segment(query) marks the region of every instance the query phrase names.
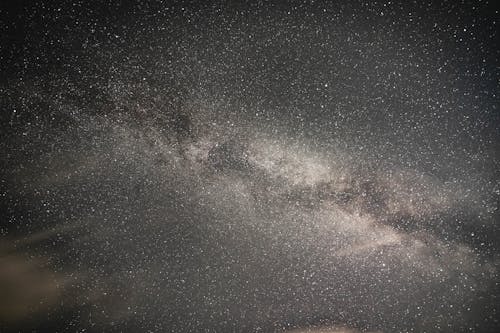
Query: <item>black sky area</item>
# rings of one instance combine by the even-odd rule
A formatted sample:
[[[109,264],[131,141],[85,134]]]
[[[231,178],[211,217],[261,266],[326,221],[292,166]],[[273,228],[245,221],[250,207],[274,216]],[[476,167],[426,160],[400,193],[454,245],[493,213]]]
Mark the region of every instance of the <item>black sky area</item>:
[[[500,194],[500,113],[498,109],[499,65],[498,9],[492,1],[1,1],[0,10],[0,332],[493,332],[499,332]]]

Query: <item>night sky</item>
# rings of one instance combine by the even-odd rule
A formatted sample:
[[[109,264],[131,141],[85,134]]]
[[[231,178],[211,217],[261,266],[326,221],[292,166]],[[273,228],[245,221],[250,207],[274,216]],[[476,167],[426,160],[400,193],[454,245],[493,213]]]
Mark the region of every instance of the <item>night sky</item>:
[[[137,1],[3,1],[0,6],[0,332],[500,332],[500,135],[499,86],[500,78],[499,15],[492,1]]]

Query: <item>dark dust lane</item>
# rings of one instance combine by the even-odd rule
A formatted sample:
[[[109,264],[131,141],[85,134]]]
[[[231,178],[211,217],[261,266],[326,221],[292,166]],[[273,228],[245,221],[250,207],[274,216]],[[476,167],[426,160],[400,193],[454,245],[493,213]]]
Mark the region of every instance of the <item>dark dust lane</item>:
[[[65,1],[9,1],[1,4],[0,147],[0,331],[5,332],[495,332],[499,330],[500,189],[499,170],[500,115],[498,111],[498,13],[486,2],[321,2],[317,1],[267,2],[184,2],[88,3]]]

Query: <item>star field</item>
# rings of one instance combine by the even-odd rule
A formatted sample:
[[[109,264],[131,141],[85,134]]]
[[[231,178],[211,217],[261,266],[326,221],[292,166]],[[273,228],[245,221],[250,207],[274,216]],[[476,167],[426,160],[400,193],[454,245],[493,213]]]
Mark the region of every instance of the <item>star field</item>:
[[[279,2],[139,1],[134,3],[62,1],[5,2],[0,8],[0,122],[0,331],[13,332],[496,332],[499,328],[500,189],[499,170],[500,114],[498,110],[498,12],[489,1],[400,2],[304,1]]]

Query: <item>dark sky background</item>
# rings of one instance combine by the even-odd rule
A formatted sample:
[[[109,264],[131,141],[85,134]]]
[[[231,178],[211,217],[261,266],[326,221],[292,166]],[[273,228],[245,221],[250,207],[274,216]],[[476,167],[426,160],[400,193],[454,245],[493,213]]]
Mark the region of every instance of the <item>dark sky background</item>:
[[[0,8],[0,331],[5,332],[200,332],[299,332],[308,328],[332,332],[499,332],[500,196],[500,113],[498,109],[499,63],[498,11],[492,1],[248,1],[146,1],[121,3],[117,1],[2,1]]]

